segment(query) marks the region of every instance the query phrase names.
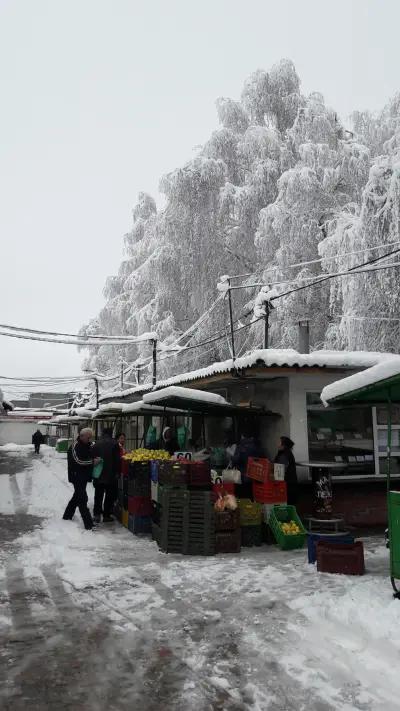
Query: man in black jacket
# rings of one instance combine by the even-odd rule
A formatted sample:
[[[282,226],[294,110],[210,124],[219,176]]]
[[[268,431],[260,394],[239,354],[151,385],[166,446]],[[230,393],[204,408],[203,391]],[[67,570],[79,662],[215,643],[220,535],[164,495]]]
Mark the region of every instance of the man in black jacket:
[[[88,499],[86,490],[87,484],[92,478],[93,465],[98,463],[99,460],[94,456],[92,443],[93,431],[89,428],[84,428],[80,432],[76,441],[69,447],[67,456],[68,462],[68,481],[74,485],[74,493],[65,510],[63,517],[64,520],[72,520],[78,506],[85,528],[90,531],[93,527],[93,520],[87,505]]]
[[[285,465],[285,481],[287,485],[287,503],[296,506],[298,495],[298,483],[295,458],[292,451],[294,443],[289,437],[281,435],[278,450],[278,452],[274,460],[275,463],[279,463]]]
[[[95,493],[93,514],[95,523],[99,523],[101,518],[101,514],[103,514],[103,522],[108,523],[113,521],[112,511],[117,494],[117,479],[120,474],[121,468],[121,461],[119,444],[112,436],[112,429],[106,427],[102,433],[102,437],[95,444],[93,450],[95,456],[103,459],[103,467],[99,478],[94,480]]]
[[[41,444],[43,444],[45,440],[44,436],[41,431],[38,428],[35,433],[32,436],[32,443],[34,446],[35,453],[39,454]]]

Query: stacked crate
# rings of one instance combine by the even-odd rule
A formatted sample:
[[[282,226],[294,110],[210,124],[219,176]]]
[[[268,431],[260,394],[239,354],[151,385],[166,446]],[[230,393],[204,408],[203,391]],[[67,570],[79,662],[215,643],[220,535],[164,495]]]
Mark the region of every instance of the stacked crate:
[[[263,508],[260,503],[254,502],[249,499],[240,499],[239,502],[240,520],[241,532],[241,543],[242,547],[261,546],[263,541],[263,530],[262,526],[263,522]]]
[[[240,552],[241,546],[240,513],[238,509],[234,511],[224,511],[215,513],[216,545],[216,553],[236,553]]]
[[[159,464],[156,483],[153,480],[153,537],[164,552],[182,553],[188,555],[211,555],[215,553],[215,521],[211,488],[211,476],[209,463],[200,462],[166,461]]]
[[[151,470],[151,463],[147,461],[133,461],[129,463],[128,472],[128,483],[127,502],[128,520],[127,525],[129,530],[135,535],[151,533],[152,519],[151,486],[150,472]]]

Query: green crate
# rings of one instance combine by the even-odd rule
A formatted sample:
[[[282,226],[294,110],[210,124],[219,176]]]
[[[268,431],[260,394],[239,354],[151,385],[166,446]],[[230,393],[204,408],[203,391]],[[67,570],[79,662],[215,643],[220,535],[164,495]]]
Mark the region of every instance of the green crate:
[[[291,550],[303,547],[306,540],[307,534],[294,506],[281,504],[283,505],[274,505],[269,518],[269,525],[272,531],[276,541],[282,550]],[[280,523],[288,523],[293,520],[299,527],[302,533],[296,534],[285,534],[281,528]]]
[[[256,526],[261,525],[263,518],[263,505],[259,503],[251,501],[250,499],[239,499],[240,523],[241,526]]]

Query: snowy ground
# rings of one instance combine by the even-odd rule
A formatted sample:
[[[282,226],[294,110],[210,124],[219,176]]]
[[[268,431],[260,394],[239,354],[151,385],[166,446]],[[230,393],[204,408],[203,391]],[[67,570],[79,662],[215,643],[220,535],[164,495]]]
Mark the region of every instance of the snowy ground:
[[[194,710],[343,711],[390,711],[399,708],[400,603],[392,599],[388,577],[388,555],[379,538],[366,541],[367,576],[360,578],[320,575],[306,561],[306,552],[283,553],[273,547],[246,550],[239,556],[218,556],[210,559],[161,555],[152,541],[135,538],[118,524],[85,533],[78,515],[73,522],[63,522],[60,517],[71,492],[66,479],[65,458],[45,446],[36,458],[29,447],[7,447],[0,450],[0,709],[14,711],[92,711],[136,709]]]

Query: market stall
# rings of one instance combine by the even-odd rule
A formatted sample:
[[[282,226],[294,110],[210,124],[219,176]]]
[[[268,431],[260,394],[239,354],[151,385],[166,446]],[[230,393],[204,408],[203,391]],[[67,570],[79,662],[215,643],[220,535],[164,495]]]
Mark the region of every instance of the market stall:
[[[387,503],[390,553],[390,575],[395,597],[400,598],[400,592],[395,581],[400,579],[400,491],[392,490],[391,478],[392,462],[392,425],[393,407],[400,404],[400,358],[396,356],[385,362],[325,387],[321,395],[321,399],[326,406],[335,405],[346,407],[355,404],[365,407],[379,405],[387,406],[387,457],[386,464],[387,486]]]

